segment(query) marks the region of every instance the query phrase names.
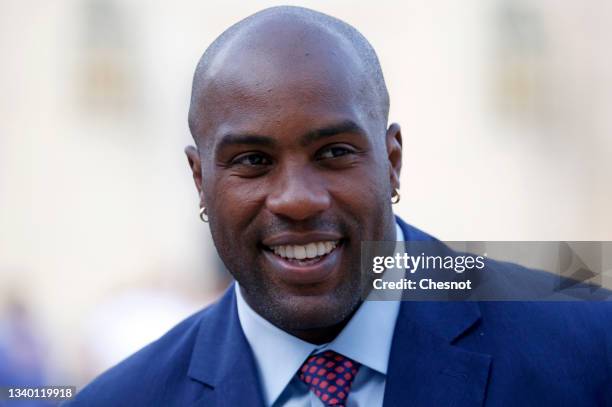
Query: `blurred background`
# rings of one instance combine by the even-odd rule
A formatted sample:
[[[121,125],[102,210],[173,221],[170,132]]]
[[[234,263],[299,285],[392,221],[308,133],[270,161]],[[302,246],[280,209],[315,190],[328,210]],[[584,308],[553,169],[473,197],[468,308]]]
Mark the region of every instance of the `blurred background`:
[[[193,69],[205,47],[230,24],[265,7],[284,3],[270,1],[34,0],[1,0],[0,5],[0,345],[0,384],[70,384],[79,386],[158,336],[182,319],[214,300],[228,283],[206,227],[198,218],[198,201],[182,147],[191,142],[186,120]],[[391,96],[391,119],[403,125],[404,161],[400,204],[394,208],[405,220],[445,240],[612,240],[612,55],[608,39],[612,37],[612,1],[596,0],[578,2],[499,0],[320,1],[289,2],[323,11],[353,24],[370,40],[379,54]]]

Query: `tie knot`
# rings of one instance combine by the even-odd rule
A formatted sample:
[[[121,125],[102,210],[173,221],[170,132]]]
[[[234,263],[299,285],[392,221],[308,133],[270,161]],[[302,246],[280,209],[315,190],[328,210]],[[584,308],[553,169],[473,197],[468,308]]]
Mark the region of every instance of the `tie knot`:
[[[341,407],[345,406],[347,397],[354,379],[360,366],[360,364],[342,355],[332,351],[324,351],[326,352],[310,356],[304,363],[299,371],[299,377],[319,399],[323,401],[324,405]]]

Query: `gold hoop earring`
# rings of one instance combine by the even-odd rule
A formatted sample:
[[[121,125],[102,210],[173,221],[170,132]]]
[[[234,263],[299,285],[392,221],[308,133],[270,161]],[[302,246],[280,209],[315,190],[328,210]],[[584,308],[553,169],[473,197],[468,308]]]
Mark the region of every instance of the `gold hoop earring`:
[[[400,200],[400,194],[398,190],[396,189],[394,189],[391,199],[391,203],[393,204],[397,204]]]
[[[201,207],[199,211],[199,215],[202,222],[208,223],[209,221],[206,207]]]

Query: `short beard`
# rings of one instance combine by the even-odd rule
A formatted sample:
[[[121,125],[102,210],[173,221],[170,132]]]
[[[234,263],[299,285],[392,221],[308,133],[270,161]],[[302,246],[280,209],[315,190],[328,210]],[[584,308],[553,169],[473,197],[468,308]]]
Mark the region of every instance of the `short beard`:
[[[313,330],[333,327],[345,323],[354,313],[362,303],[361,292],[361,278],[352,278],[345,284],[340,285],[333,291],[325,294],[325,307],[318,307],[311,309],[305,309],[303,302],[289,294],[285,295],[278,294],[278,289],[267,284],[262,285],[258,282],[248,281],[239,284],[246,298],[250,299],[249,304],[258,314],[277,327],[287,332]],[[260,301],[266,297],[267,301]]]

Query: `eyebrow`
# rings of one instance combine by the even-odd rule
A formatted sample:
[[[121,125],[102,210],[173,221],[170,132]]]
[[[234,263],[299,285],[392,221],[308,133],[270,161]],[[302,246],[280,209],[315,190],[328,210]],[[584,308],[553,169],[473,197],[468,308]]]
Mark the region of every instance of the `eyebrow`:
[[[268,147],[274,147],[277,143],[275,139],[271,137],[267,136],[252,134],[225,134],[222,138],[217,145],[215,149],[217,153],[224,148],[234,145],[254,145]]]
[[[305,147],[321,139],[335,136],[340,134],[353,133],[365,136],[366,132],[361,127],[351,120],[346,120],[341,122],[310,131],[300,136],[299,141],[300,145]],[[214,150],[218,152],[222,149],[234,145],[253,145],[267,147],[275,147],[278,143],[273,137],[269,136],[254,134],[226,134],[221,139]]]
[[[365,130],[351,120],[346,120],[341,122],[312,131],[305,134],[300,137],[300,145],[305,146],[322,139],[335,136],[341,134],[351,133],[358,134],[362,136],[366,135]]]

